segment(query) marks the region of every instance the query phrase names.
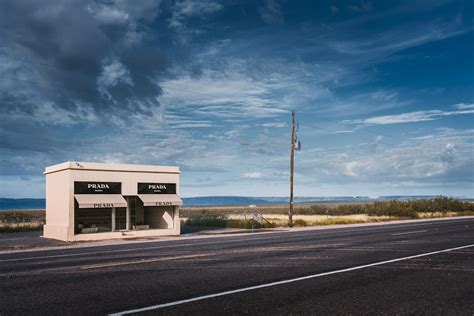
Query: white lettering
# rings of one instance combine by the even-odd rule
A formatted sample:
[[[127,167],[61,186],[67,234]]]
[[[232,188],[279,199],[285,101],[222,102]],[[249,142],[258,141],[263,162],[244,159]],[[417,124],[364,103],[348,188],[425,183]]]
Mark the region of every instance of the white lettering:
[[[109,188],[108,184],[93,183],[89,183],[88,186],[89,189],[109,189]]]
[[[166,186],[163,184],[150,184],[148,187],[148,189],[156,190],[160,190],[162,189],[166,190]]]
[[[166,201],[162,201],[164,202],[156,202],[156,205],[159,206],[171,206],[173,205],[172,202]]]
[[[94,203],[94,208],[110,208],[114,207],[114,204],[112,203]]]

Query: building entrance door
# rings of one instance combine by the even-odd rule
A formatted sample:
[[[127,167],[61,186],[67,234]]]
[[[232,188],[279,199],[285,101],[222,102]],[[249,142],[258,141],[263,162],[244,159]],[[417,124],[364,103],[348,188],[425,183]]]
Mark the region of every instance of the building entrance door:
[[[116,209],[115,220],[115,230],[125,230],[126,228],[126,208],[118,208]]]

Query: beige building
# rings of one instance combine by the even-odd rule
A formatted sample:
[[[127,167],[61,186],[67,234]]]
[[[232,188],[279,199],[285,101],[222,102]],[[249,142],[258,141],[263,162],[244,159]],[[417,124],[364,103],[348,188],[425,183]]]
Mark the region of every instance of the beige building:
[[[44,172],[46,179],[46,223],[44,227],[44,237],[68,241],[100,240],[104,239],[180,235],[179,206],[183,204],[179,196],[179,167],[144,165],[111,164],[80,162],[67,162],[47,167]]]

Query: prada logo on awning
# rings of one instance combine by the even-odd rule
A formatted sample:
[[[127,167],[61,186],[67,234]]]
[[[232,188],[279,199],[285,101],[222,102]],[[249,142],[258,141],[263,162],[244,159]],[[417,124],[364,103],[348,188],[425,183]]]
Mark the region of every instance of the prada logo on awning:
[[[94,203],[94,208],[113,208],[114,206],[114,204],[112,203]]]
[[[138,187],[137,188],[138,194],[176,194],[176,184],[174,183],[138,183]]]
[[[172,206],[173,204],[172,202],[166,201],[158,201],[160,202],[155,202],[155,205],[158,206]]]
[[[74,184],[74,193],[77,194],[121,194],[121,182],[106,182],[84,181],[75,181]]]

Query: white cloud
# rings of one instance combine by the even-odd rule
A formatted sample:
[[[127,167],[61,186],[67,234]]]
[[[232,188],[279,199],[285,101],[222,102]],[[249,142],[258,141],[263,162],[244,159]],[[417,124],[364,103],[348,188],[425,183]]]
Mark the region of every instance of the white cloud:
[[[268,60],[246,59],[222,56],[225,52],[220,52],[219,56],[209,56],[207,47],[206,53],[199,55],[199,75],[194,75],[183,67],[171,70],[173,77],[158,82],[165,92],[160,98],[160,103],[168,109],[173,109],[173,113],[183,113],[196,119],[207,120],[211,119],[232,120],[267,119],[287,115],[292,108],[302,110],[306,108],[310,111],[314,111],[314,105],[318,100],[330,98],[331,92],[323,84],[334,79],[334,75],[338,71],[320,71],[326,68],[322,65],[304,64],[299,62],[280,60]],[[287,125],[280,120],[259,123],[258,126],[269,128],[281,128]],[[223,49],[220,45],[215,50]]]
[[[268,24],[278,24],[283,23],[283,18],[281,8],[281,4],[276,0],[266,0],[263,6],[259,8],[259,12],[263,21]]]
[[[140,0],[139,2],[135,1],[123,0],[115,0],[114,5],[126,12],[132,17],[137,20],[139,19],[143,19],[146,21],[151,21],[157,17],[160,12],[160,7],[162,0]]]
[[[338,149],[327,148],[324,152],[311,153],[306,156],[299,157],[298,167],[300,178],[310,174],[307,181],[314,181],[310,178],[318,177],[325,182],[343,183],[342,177],[350,177],[354,181],[359,181],[371,183],[378,182],[382,179],[386,182],[397,183],[404,181],[424,181],[425,183],[449,181],[451,179],[458,181],[472,181],[474,166],[472,158],[474,151],[474,131],[468,132],[461,130],[443,130],[429,138],[411,138],[409,142],[405,142],[399,145],[381,147],[376,153],[359,151],[355,149],[345,149],[346,154],[341,154]]]
[[[373,7],[371,2],[367,1],[361,1],[359,5],[352,5],[348,6],[348,10],[349,9],[356,12],[363,13],[367,13],[371,11],[372,11]]]
[[[457,152],[455,144],[451,143],[447,143],[444,149],[442,150],[441,155],[441,160],[447,163],[452,163],[454,160]]]
[[[375,152],[384,138],[384,136],[382,135],[377,135],[374,140],[374,141],[370,143],[370,145],[372,152]]]
[[[345,175],[350,176],[355,176],[359,175],[355,172],[356,166],[357,168],[358,162],[356,161],[351,161],[344,164],[343,172],[341,172]]]
[[[129,17],[128,13],[118,9],[105,6],[101,6],[95,13],[95,18],[105,24],[123,24],[127,22],[129,18]]]
[[[253,172],[249,173],[245,173],[241,176],[244,178],[252,178],[250,179],[260,178],[262,177],[262,173],[260,172]]]
[[[97,79],[97,83],[99,92],[104,96],[112,100],[112,95],[108,92],[108,88],[116,86],[121,83],[126,84],[132,86],[134,85],[131,77],[129,69],[118,60],[111,60],[106,63],[103,67],[102,73],[100,75]]]
[[[460,103],[453,106],[456,107],[458,109],[464,110],[469,109],[474,109],[474,104],[470,104]]]
[[[364,19],[354,19],[331,25],[333,30],[338,30],[342,36],[336,36],[335,39],[326,41],[326,45],[338,52],[351,57],[352,64],[359,63],[363,60],[366,62],[375,63],[386,58],[390,55],[398,51],[455,36],[471,31],[471,27],[463,27],[454,19],[444,22],[437,20],[423,23],[413,22],[407,22],[395,28],[384,29],[375,32],[369,36],[358,36],[352,32],[352,37],[347,37],[344,32],[346,32],[350,29],[357,29],[362,24],[368,21]],[[364,12],[371,10],[371,5],[366,6],[361,5],[357,6],[352,6],[350,9],[355,11]],[[377,14],[372,14],[371,19],[377,18]],[[384,18],[380,15],[379,18]]]
[[[185,0],[176,3],[175,5],[173,14],[169,22],[169,27],[176,30],[181,30],[184,26],[184,19],[191,17],[203,17],[206,15],[214,13],[223,9],[223,5],[217,2],[213,1],[186,0]]]
[[[449,116],[469,114],[474,114],[474,108],[468,107],[464,107],[465,110],[453,111],[432,110],[420,111],[409,112],[400,114],[393,115],[377,116],[364,119],[356,120],[345,120],[340,123],[347,124],[356,124],[365,126],[374,125],[383,125],[392,124],[407,123],[429,121],[440,119],[444,117]]]
[[[261,124],[262,127],[271,128],[282,128],[287,126],[288,125],[284,122],[278,121],[274,122],[266,123]]]
[[[203,75],[198,78],[192,77],[186,74],[179,75],[174,79],[169,79],[159,83],[165,92],[160,98],[161,103],[173,108],[173,111],[183,113],[204,119],[212,118],[225,119],[234,119],[265,118],[275,117],[288,111],[287,105],[272,96],[274,89],[271,83],[263,81],[255,81],[249,78],[246,74],[232,71],[220,73],[205,69]]]

